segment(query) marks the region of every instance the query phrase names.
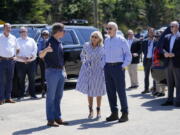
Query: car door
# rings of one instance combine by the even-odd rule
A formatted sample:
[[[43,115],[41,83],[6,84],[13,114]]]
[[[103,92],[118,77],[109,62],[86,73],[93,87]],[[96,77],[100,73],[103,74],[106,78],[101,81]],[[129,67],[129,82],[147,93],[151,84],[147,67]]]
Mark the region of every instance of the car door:
[[[81,46],[78,38],[74,30],[72,29],[65,29],[65,34],[63,38],[61,40],[63,45],[64,53],[64,58],[65,66],[68,77],[68,78],[76,76],[78,76],[79,72],[81,66],[80,55],[82,48],[82,44]]]

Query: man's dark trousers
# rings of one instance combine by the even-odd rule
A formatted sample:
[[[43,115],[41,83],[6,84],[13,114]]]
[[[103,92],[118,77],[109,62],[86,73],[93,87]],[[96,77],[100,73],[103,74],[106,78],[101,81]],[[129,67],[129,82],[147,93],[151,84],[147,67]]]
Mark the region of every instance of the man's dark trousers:
[[[143,62],[145,76],[144,83],[144,88],[145,90],[149,90],[149,78],[152,64],[152,59],[150,58],[145,58],[144,63]]]
[[[117,91],[120,100],[121,108],[121,112],[128,113],[128,106],[126,93],[125,88],[125,71],[126,70],[122,69],[122,63],[116,64],[114,65],[106,63],[105,67],[104,68],[105,73],[105,77],[107,92],[109,102],[112,114],[118,112],[117,101],[117,97],[116,93]]]
[[[20,88],[19,97],[23,97],[24,96],[25,88],[25,80],[26,74],[28,75],[29,85],[29,92],[30,96],[33,96],[31,97],[35,96],[35,65],[36,67],[35,63],[36,65],[35,61],[33,61],[31,62],[26,64],[22,62],[18,62],[16,63],[17,65],[16,64],[17,68],[17,72],[19,80]]]
[[[14,68],[15,62],[12,60],[0,60],[0,101],[7,100],[11,98],[12,86],[13,77],[14,73]]]
[[[173,62],[172,60],[169,60],[169,62],[168,66],[166,70],[166,75],[168,86],[168,100],[169,102],[173,102],[174,101],[173,99],[174,91],[174,87],[176,87],[176,93],[175,104],[179,105],[180,107],[180,68],[178,68],[174,67]]]

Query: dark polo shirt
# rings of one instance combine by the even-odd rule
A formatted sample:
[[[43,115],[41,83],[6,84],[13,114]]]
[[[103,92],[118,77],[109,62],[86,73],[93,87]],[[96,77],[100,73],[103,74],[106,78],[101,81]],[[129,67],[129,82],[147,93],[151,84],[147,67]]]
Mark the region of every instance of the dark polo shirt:
[[[51,46],[52,50],[53,48],[53,52],[51,52],[47,53],[44,59],[45,59],[45,62],[46,68],[59,68],[57,69],[63,68],[64,64],[64,55],[62,45],[62,43],[54,38],[52,35],[46,43],[46,47],[48,47],[50,42]]]

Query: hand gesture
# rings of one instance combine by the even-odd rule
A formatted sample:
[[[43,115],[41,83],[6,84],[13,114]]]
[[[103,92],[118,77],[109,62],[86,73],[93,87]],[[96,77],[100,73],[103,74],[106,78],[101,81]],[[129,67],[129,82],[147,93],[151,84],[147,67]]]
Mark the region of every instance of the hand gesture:
[[[138,55],[138,53],[133,53],[132,55],[135,57],[139,56]]]
[[[169,53],[165,52],[167,53],[164,53],[164,57],[167,58],[170,56]]]
[[[170,58],[175,57],[174,53],[169,53],[169,56]]]
[[[53,52],[53,48],[52,50],[50,42],[47,48],[46,47],[46,52]]]

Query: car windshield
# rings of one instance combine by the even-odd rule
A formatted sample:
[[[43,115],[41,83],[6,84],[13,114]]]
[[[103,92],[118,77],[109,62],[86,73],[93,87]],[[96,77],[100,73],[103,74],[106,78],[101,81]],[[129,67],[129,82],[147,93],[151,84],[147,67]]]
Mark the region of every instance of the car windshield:
[[[76,38],[75,39],[75,34],[71,31],[70,30],[66,30],[65,33],[64,37],[61,39],[63,45],[69,45],[78,44],[78,42]]]
[[[93,27],[86,27],[88,28],[84,27],[75,27],[73,28],[74,27],[70,28],[75,30],[78,37],[81,45],[85,44],[86,41],[87,43],[90,39],[90,36],[92,32],[96,31],[97,29]]]

